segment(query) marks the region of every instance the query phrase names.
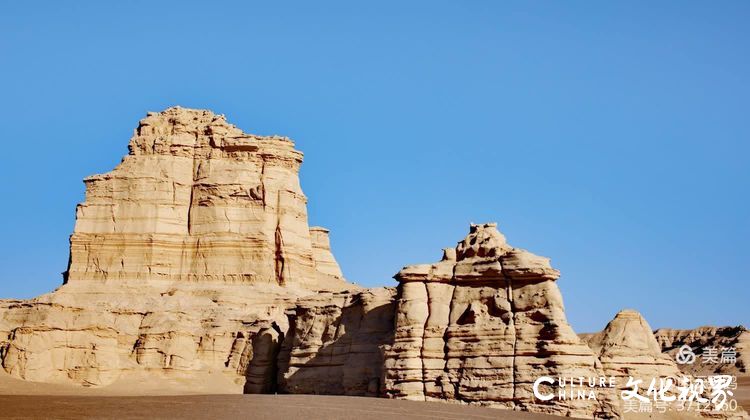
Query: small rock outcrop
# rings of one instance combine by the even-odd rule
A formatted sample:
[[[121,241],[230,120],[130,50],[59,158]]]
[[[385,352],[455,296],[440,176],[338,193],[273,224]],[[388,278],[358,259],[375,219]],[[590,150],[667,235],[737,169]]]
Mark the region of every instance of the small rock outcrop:
[[[331,252],[329,234],[329,229],[317,226],[310,228],[310,232],[313,254],[313,259],[318,276],[329,276],[335,279],[343,279],[344,277],[339,265]]]
[[[654,332],[655,337],[660,346],[662,351],[670,355],[673,359],[682,346],[688,345],[698,357],[693,363],[678,364],[679,369],[686,373],[699,376],[704,376],[716,374],[727,374],[737,376],[750,376],[750,332],[742,325],[733,327],[719,327],[705,326],[693,329],[685,330],[662,328]]]
[[[620,311],[607,325],[603,331],[586,337],[589,345],[601,361],[606,375],[617,377],[617,383],[622,386],[626,384],[629,376],[642,379],[647,383],[653,378],[668,377],[677,380],[680,376],[680,372],[674,360],[667,355],[663,354],[650,326],[638,311],[628,309]]]
[[[694,382],[696,378],[680,370],[673,355],[664,353],[651,327],[638,311],[630,309],[619,311],[601,332],[592,334],[581,334],[600,360],[605,374],[616,378],[618,392],[634,389],[627,384],[631,377],[636,381],[640,381],[639,394],[646,395],[652,380],[658,388],[662,379],[672,379],[672,388],[668,391],[673,395],[678,394],[677,386],[688,386],[684,381]],[[699,418],[744,419],[749,417],[742,407],[732,410],[717,411],[709,407],[698,411],[682,412],[681,416],[688,418]],[[706,388],[704,396],[711,394],[710,382],[704,380]]]

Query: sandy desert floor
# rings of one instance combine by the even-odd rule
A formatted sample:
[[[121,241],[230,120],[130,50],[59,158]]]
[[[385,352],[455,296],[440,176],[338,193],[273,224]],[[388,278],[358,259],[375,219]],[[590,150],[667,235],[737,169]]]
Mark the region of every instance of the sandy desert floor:
[[[83,388],[52,384],[35,383],[14,379],[0,369],[0,418],[54,418],[59,419],[104,418],[172,418],[191,419],[212,418],[295,419],[429,419],[520,419],[524,420],[555,419],[559,417],[437,402],[420,402],[374,398],[302,395],[242,395],[221,375],[207,375],[202,381],[206,387],[197,390],[194,380],[188,385],[179,379],[148,376],[130,377],[105,388]]]
[[[745,410],[750,412],[750,376],[738,377],[738,387],[736,391],[734,396],[737,400],[739,405],[746,409]]]
[[[132,387],[104,390],[72,388],[48,384],[35,384],[16,380],[5,375],[0,375],[0,418],[47,418],[70,419],[93,418],[184,418],[189,419],[212,418],[293,419],[418,419],[436,418],[441,419],[518,419],[525,420],[548,419],[561,419],[559,417],[437,402],[420,402],[371,398],[333,396],[289,395],[164,395],[160,396],[126,395],[153,391],[141,386],[136,382],[130,383]],[[741,377],[735,395],[742,407],[750,407],[750,377]],[[655,418],[659,416],[631,416],[637,419]],[[106,396],[102,392],[123,394],[118,396]],[[78,390],[73,396],[71,390]]]

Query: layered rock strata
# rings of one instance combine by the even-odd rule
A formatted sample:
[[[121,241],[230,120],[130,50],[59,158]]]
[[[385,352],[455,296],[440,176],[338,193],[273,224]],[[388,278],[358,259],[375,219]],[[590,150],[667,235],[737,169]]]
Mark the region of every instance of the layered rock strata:
[[[488,404],[511,409],[590,417],[613,417],[620,414],[612,393],[603,388],[595,400],[558,400],[542,401],[534,398],[532,387],[537,377],[601,377],[603,372],[595,355],[578,337],[566,321],[560,292],[555,282],[560,273],[549,265],[549,260],[510,246],[494,224],[471,225],[470,234],[454,248],[446,249],[440,262],[406,267],[396,275],[399,286],[394,343],[386,349],[384,388],[386,396],[419,400],[450,400],[467,403]]]
[[[288,138],[247,134],[209,111],[174,107],[160,113],[151,113],[139,123],[129,144],[129,153],[111,173],[86,177],[86,201],[77,207],[75,228],[71,238],[70,264],[66,274],[66,282],[120,280],[286,284],[294,283],[314,288],[321,281],[341,280],[341,273],[331,255],[322,250],[325,246],[320,229],[310,232],[307,221],[306,198],[301,189],[298,176],[302,155]],[[324,257],[317,272],[314,257],[313,236],[317,237],[320,251],[315,253]]]

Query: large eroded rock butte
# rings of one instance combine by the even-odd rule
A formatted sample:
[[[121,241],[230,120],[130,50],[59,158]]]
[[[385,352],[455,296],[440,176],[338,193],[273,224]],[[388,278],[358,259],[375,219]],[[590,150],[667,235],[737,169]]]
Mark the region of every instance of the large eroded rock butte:
[[[175,108],[147,115],[138,125],[129,144],[129,153],[112,172],[85,178],[86,198],[77,208],[75,229],[70,239],[70,260],[62,288],[28,301],[1,301],[0,306],[0,354],[3,369],[13,376],[30,381],[71,383],[90,386],[105,386],[136,372],[192,378],[198,373],[221,372],[247,392],[264,392],[275,386],[275,357],[282,337],[288,326],[287,311],[299,297],[322,291],[358,290],[357,286],[346,282],[330,250],[327,229],[308,226],[306,200],[297,175],[303,157],[288,138],[248,135],[210,111]]]
[[[268,393],[272,392],[370,396],[489,405],[502,408],[582,417],[617,418],[623,413],[613,389],[600,389],[596,399],[540,401],[534,397],[531,386],[537,377],[596,377],[618,373],[631,361],[660,374],[675,374],[675,367],[665,361],[652,334],[621,347],[622,326],[616,325],[585,344],[566,321],[561,294],[556,284],[559,274],[545,258],[509,245],[493,223],[472,225],[467,237],[445,252],[439,263],[407,266],[396,275],[399,287],[366,289],[346,281],[331,250],[328,229],[308,226],[306,198],[301,189],[298,175],[303,156],[286,137],[249,135],[209,111],[176,107],[144,117],[130,141],[128,154],[112,172],[85,178],[86,198],[77,208],[75,229],[70,239],[70,260],[61,288],[31,300],[0,300],[0,362],[3,374],[22,380],[118,390],[133,383],[182,384],[178,391]],[[621,319],[650,329],[640,317],[626,311]],[[677,333],[661,335],[660,342],[678,343],[686,338]]]

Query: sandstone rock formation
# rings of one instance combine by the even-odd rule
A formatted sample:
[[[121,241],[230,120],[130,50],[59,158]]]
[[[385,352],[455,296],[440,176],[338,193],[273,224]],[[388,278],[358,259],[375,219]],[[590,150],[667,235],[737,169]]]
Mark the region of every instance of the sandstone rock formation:
[[[672,359],[682,346],[687,345],[699,356],[694,363],[677,365],[683,372],[699,376],[704,376],[716,374],[727,374],[737,376],[750,376],[750,332],[744,326],[728,327],[717,327],[705,326],[689,330],[682,330],[663,328],[657,330],[653,333],[663,352],[669,354]],[[731,360],[733,355],[737,361]],[[716,353],[712,356],[713,348]],[[721,360],[723,355],[726,360]]]
[[[602,389],[596,400],[535,400],[531,386],[539,376],[598,377],[604,374],[595,355],[578,337],[566,321],[560,292],[555,282],[560,273],[549,265],[549,260],[510,246],[494,224],[472,225],[469,235],[453,249],[446,249],[442,260],[434,264],[407,266],[396,275],[400,290],[397,308],[394,344],[387,349],[384,384],[386,396],[422,400],[453,400],[468,403],[492,404],[501,407],[574,416],[601,417],[618,416],[619,410],[612,394]]]
[[[589,338],[591,349],[575,334],[566,319],[555,270],[547,259],[510,246],[494,224],[471,225],[469,235],[454,248],[445,249],[441,262],[406,267],[397,274],[398,288],[364,289],[346,281],[331,251],[328,229],[308,226],[306,203],[297,175],[303,158],[288,138],[248,135],[211,112],[175,107],[143,118],[130,141],[129,153],[112,172],[86,178],[86,199],[78,207],[64,284],[54,292],[28,300],[0,300],[0,368],[15,379],[114,389],[133,379],[170,384],[176,381],[207,393],[206,378],[219,378],[215,392],[335,394],[446,401],[572,416],[618,418],[622,411],[613,389],[598,389],[596,398],[541,401],[533,396],[532,385],[539,376],[585,378],[636,373],[670,375],[679,373],[662,353],[647,324],[636,312],[622,312],[602,333]],[[666,347],[695,339],[689,334],[664,332],[659,340]],[[744,329],[735,341],[746,343]]]
[[[198,373],[220,372],[247,392],[265,392],[276,386],[276,356],[289,323],[285,311],[294,306],[297,298],[322,290],[359,289],[344,280],[330,249],[325,229],[307,227],[306,198],[300,189],[298,171],[303,158],[288,138],[247,135],[212,112],[174,107],[159,113],[150,113],[139,124],[131,140],[128,154],[113,172],[86,178],[86,200],[78,206],[65,284],[54,292],[28,301],[0,301],[0,363],[5,371],[24,380],[103,386],[138,372],[189,378]]]

